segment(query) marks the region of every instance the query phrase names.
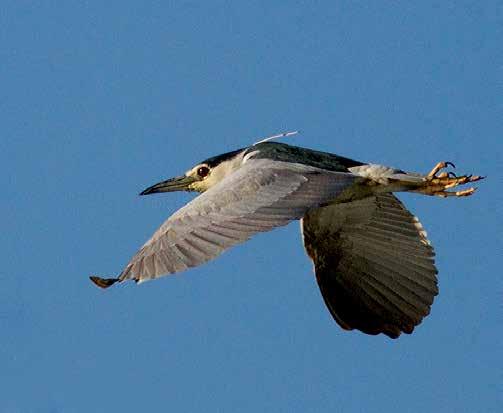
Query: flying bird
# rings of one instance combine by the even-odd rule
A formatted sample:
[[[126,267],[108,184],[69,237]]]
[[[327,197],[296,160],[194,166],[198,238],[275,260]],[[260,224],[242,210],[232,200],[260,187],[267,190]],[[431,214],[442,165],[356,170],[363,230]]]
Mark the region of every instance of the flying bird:
[[[103,288],[128,280],[143,282],[196,267],[216,257],[231,247],[244,242],[257,233],[271,230],[299,219],[305,251],[313,262],[315,276],[326,306],[337,323],[345,330],[357,330],[374,335],[382,333],[396,339],[402,332],[410,334],[428,313],[438,291],[434,251],[420,222],[393,193],[398,192],[411,192],[442,197],[462,197],[472,195],[476,189],[448,190],[457,186],[481,180],[482,176],[458,175],[444,170],[454,164],[440,161],[428,174],[413,173],[386,166],[358,161],[329,153],[273,142],[271,138],[293,134],[287,133],[263,140],[248,147],[221,154],[199,163],[180,176],[160,182],[144,190],[140,195],[177,191],[195,191],[201,194],[168,218],[135,255],[116,278],[89,277],[95,284]]]

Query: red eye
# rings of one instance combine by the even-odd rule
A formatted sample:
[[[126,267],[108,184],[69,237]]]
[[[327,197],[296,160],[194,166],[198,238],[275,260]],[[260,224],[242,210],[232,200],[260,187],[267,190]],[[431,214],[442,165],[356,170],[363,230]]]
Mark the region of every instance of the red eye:
[[[206,177],[209,173],[209,168],[205,166],[201,166],[197,171],[198,176],[202,178]]]

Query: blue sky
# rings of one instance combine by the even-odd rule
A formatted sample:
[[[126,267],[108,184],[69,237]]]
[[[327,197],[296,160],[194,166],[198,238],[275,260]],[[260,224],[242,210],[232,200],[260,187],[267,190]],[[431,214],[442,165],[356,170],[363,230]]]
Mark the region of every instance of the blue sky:
[[[502,50],[503,7],[500,2],[301,2],[138,2],[47,2],[3,1],[0,18],[1,140],[2,201],[0,205],[3,260],[0,294],[0,389],[0,412],[218,411],[223,412],[421,412],[425,411],[494,412],[501,403],[501,320],[502,196],[500,179],[503,159]],[[291,129],[302,130],[289,143],[426,173],[438,160],[453,160],[460,171],[489,175],[473,198],[456,200],[404,195],[402,199],[421,219],[436,249],[441,289],[430,315],[412,335],[395,340],[341,331],[325,309],[302,246],[297,223],[257,237],[199,268],[143,285],[125,284],[103,292],[88,282],[89,274],[114,275],[168,215],[193,197],[183,193],[139,198],[138,192],[157,181],[179,174],[206,157],[248,145],[260,137]]]

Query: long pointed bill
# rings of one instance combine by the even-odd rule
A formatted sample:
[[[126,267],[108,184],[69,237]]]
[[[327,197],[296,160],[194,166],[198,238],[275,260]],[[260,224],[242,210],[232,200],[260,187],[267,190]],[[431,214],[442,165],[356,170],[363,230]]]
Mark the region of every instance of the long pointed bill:
[[[142,195],[147,195],[157,193],[179,191],[189,191],[189,185],[197,180],[192,177],[186,175],[178,177],[172,178],[162,182],[156,184],[146,189],[139,194]]]

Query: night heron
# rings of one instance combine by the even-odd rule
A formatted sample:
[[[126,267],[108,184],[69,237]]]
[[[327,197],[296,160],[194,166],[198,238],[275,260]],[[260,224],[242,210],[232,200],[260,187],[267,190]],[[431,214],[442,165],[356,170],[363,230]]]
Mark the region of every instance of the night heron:
[[[392,193],[403,191],[443,197],[471,195],[475,189],[447,191],[456,186],[480,180],[481,176],[459,175],[440,171],[453,164],[441,161],[426,175],[411,173],[385,166],[360,162],[333,154],[298,147],[265,139],[251,146],[207,159],[187,171],[184,175],[161,182],[144,190],[141,195],[175,191],[196,191],[202,193],[176,212],[163,224],[136,254],[116,278],[90,277],[93,282],[103,288],[127,280],[142,282],[195,267],[216,257],[229,248],[247,240],[256,233],[268,231],[300,219],[304,247],[314,264],[314,272],[325,303],[336,322],[346,330],[358,329],[367,334],[383,333],[392,338],[398,337],[402,332],[409,333],[428,315],[434,298],[438,293],[434,252],[419,221]]]

